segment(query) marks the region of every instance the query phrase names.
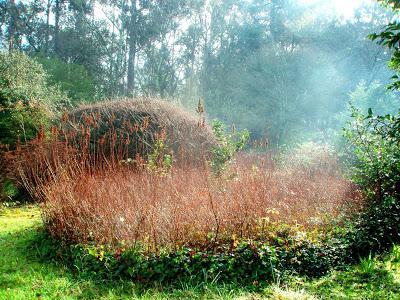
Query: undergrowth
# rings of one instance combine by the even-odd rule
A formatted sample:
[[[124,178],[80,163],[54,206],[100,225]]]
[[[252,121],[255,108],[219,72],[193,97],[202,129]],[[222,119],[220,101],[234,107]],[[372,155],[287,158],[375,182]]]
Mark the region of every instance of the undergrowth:
[[[123,134],[117,134],[114,125],[110,126],[108,134],[99,136],[96,123],[103,119],[99,111],[88,116],[84,113],[81,126],[69,127],[62,122],[61,128],[53,127],[51,136],[40,133],[37,139],[12,153],[23,182],[34,198],[41,203],[42,216],[46,230],[58,243],[55,253],[61,253],[62,259],[82,272],[100,279],[126,279],[146,284],[152,282],[172,283],[187,278],[201,281],[216,280],[222,282],[248,283],[274,280],[288,274],[306,275],[311,277],[324,275],[330,270],[357,260],[364,250],[359,242],[361,220],[358,216],[364,207],[363,195],[354,183],[343,177],[335,153],[326,147],[315,148],[311,158],[304,158],[304,147],[292,152],[284,164],[278,164],[270,154],[242,154],[233,159],[237,151],[243,147],[248,137],[246,132],[238,137],[224,134],[222,126],[217,126],[219,145],[211,147],[219,166],[213,165],[213,159],[198,164],[199,158],[193,161],[173,149],[167,136],[173,134],[162,127],[153,132],[151,119],[147,115],[132,133],[138,135],[132,139]],[[140,152],[141,135],[155,141],[149,153]],[[129,129],[132,122],[125,120],[121,124]],[[131,142],[139,152],[130,153]],[[109,124],[115,124],[116,117],[111,115]]]
[[[304,277],[284,277],[276,278],[271,285],[263,281],[251,283],[245,286],[231,283],[222,283],[212,278],[207,282],[195,280],[182,281],[172,285],[161,285],[157,283],[145,286],[127,280],[99,281],[89,277],[85,270],[79,270],[65,261],[60,260],[61,252],[57,252],[55,246],[44,232],[41,222],[38,207],[25,207],[19,208],[3,208],[0,214],[0,299],[32,299],[36,298],[49,299],[241,299],[245,300],[286,299],[398,299],[400,283],[400,247],[395,245],[387,255],[379,256],[371,256],[372,263],[368,262],[368,268],[363,268],[361,264],[344,267],[342,271],[334,271],[319,279],[314,280]]]

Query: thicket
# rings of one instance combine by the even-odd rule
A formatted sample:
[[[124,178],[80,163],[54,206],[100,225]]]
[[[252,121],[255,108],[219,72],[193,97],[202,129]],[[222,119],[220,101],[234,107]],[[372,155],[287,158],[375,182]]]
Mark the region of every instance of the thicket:
[[[364,116],[354,108],[353,114],[354,122],[346,129],[346,136],[354,148],[357,162],[353,167],[353,180],[366,192],[362,193],[353,184],[343,178],[335,156],[329,149],[319,148],[320,157],[311,157],[308,148],[318,149],[316,145],[306,145],[288,154],[287,163],[278,165],[268,157],[257,154],[240,156],[222,170],[227,176],[213,176],[212,164],[199,168],[171,168],[158,173],[144,158],[142,167],[124,163],[103,172],[70,172],[71,164],[60,164],[50,181],[33,189],[43,202],[43,215],[47,230],[57,242],[43,241],[45,250],[54,257],[58,253],[67,264],[76,266],[80,275],[109,280],[125,278],[144,283],[156,282],[169,283],[189,279],[220,281],[233,281],[246,284],[272,280],[290,274],[320,276],[332,269],[354,262],[371,252],[386,250],[394,243],[399,241],[399,228],[400,212],[398,203],[399,179],[399,116],[375,117],[371,112]]]
[[[16,181],[17,171],[14,166],[7,163],[4,158],[6,149],[14,149],[20,145],[28,142],[37,136],[41,128],[49,129],[50,121],[56,117],[56,112],[68,104],[68,98],[55,86],[49,85],[47,76],[40,64],[31,59],[26,55],[16,51],[8,53],[0,52],[0,164],[0,199],[4,199],[19,192],[15,185]]]
[[[190,277],[227,281],[250,282],[275,278],[283,271],[316,276],[326,273],[331,267],[341,265],[347,260],[342,251],[348,247],[331,234],[331,229],[345,217],[361,209],[363,204],[362,195],[352,183],[343,177],[335,154],[322,147],[315,151],[311,160],[305,160],[303,148],[291,154],[287,164],[277,164],[269,153],[237,154],[247,141],[247,133],[226,132],[221,125],[215,126],[217,144],[210,143],[212,156],[200,155],[204,163],[199,165],[196,157],[188,156],[183,144],[170,158],[173,164],[165,165],[165,154],[171,153],[171,145],[165,135],[180,136],[172,130],[166,131],[164,126],[151,127],[161,120],[160,108],[165,107],[159,104],[144,117],[133,101],[131,110],[127,109],[129,102],[121,101],[75,110],[62,118],[59,127],[53,127],[50,135],[42,134],[34,141],[25,145],[13,154],[27,188],[36,199],[41,201],[44,224],[48,233],[61,244],[49,247],[54,254],[61,252],[68,265],[76,265],[80,273],[105,279],[122,277],[143,282],[157,281],[170,282]],[[129,147],[147,139],[136,140],[147,136],[153,144],[147,155],[137,147]],[[195,118],[191,118],[194,127],[207,136],[209,129]],[[192,147],[199,149],[203,143],[201,139],[191,139]],[[130,127],[132,137],[126,138]],[[183,157],[187,163],[177,163]]]
[[[227,133],[221,123],[214,123],[214,138],[202,119],[173,117],[175,110],[145,105],[127,109],[128,102],[118,102],[79,108],[63,116],[58,127],[53,126],[49,135],[42,126],[36,138],[8,154],[20,171],[21,179],[34,198],[42,202],[43,219],[47,231],[57,242],[45,239],[42,246],[52,255],[61,254],[68,265],[75,266],[79,273],[104,279],[127,278],[141,282],[161,281],[165,283],[192,277],[207,280],[237,281],[246,283],[272,279],[286,272],[314,276],[322,275],[331,269],[353,261],[373,251],[381,251],[400,241],[400,206],[398,202],[400,186],[400,115],[375,116],[371,108],[366,114],[352,108],[353,122],[347,127],[345,134],[354,152],[352,168],[353,180],[359,187],[343,177],[334,152],[309,144],[289,153],[283,164],[278,164],[268,155],[243,155],[233,159],[248,139],[248,133]],[[372,36],[396,51],[391,66],[399,70],[397,24],[390,24],[384,33]],[[198,132],[197,137],[210,137],[203,140],[187,136],[188,132]],[[5,91],[19,91],[6,85]],[[18,141],[18,132],[9,135]],[[320,157],[310,156],[318,150]],[[203,149],[203,141],[210,146]]]
[[[36,199],[42,202],[43,219],[48,233],[58,242],[52,246],[47,245],[48,251],[62,254],[68,265],[76,265],[82,275],[105,279],[126,278],[146,283],[152,281],[171,282],[189,277],[207,280],[235,281],[244,283],[272,279],[287,273],[317,276],[324,274],[333,268],[355,261],[366,252],[385,249],[398,239],[398,209],[396,201],[388,202],[398,197],[398,117],[374,117],[371,111],[367,117],[354,110],[355,123],[347,131],[347,136],[354,146],[357,157],[353,179],[364,189],[369,202],[365,204],[363,194],[349,181],[344,178],[338,164],[338,158],[331,149],[310,143],[288,153],[284,164],[278,164],[267,154],[241,154],[233,161],[235,154],[245,143],[246,135],[240,135],[238,141],[221,126],[216,126],[218,146],[212,146],[214,153],[227,153],[227,156],[212,156],[202,165],[186,163],[176,164],[178,158],[185,156],[176,151],[166,167],[164,154],[173,153],[166,142],[166,132],[161,125],[154,129],[149,124],[158,124],[139,114],[125,114],[125,119],[117,116],[116,102],[92,110],[82,109],[80,118],[75,110],[71,118],[64,114],[59,128],[53,127],[50,135],[43,134],[14,153],[24,182]],[[136,147],[135,152],[127,151],[129,144],[139,142],[122,134],[116,134],[116,129],[128,132],[130,127],[135,128],[135,120],[138,131],[134,135],[145,137],[147,130],[152,130],[152,144],[147,156]],[[209,130],[193,118],[193,125],[199,130]],[[100,134],[98,130],[101,124],[108,124],[108,131]],[[224,164],[215,174],[214,165],[218,163]],[[133,115],[141,118],[128,122]],[[126,107],[129,102],[120,102],[121,107]],[[351,218],[350,225],[346,223],[346,218]]]
[[[1,144],[7,144],[11,146],[15,146],[19,138],[22,143],[28,141],[36,136],[41,126],[45,126],[49,124],[49,119],[53,116],[55,111],[67,103],[67,97],[59,91],[57,87],[47,85],[47,76],[40,64],[23,54],[16,51],[8,53],[0,52],[0,129],[2,133],[0,140]]]
[[[400,191],[400,115],[375,116],[371,109],[366,116],[353,107],[353,116],[354,120],[346,130],[345,134],[353,146],[356,159],[351,168],[353,181],[357,183],[365,192],[368,199],[368,206],[355,225],[353,235],[354,247],[356,251],[364,254],[373,251],[380,251],[388,249],[392,244],[400,242],[400,205],[399,201]]]
[[[399,201],[400,191],[400,111],[396,114],[376,115],[371,108],[364,114],[352,106],[353,122],[345,129],[345,134],[353,147],[356,158],[352,167],[353,180],[363,188],[368,198],[368,206],[356,221],[349,235],[354,251],[363,254],[367,252],[382,251],[387,249],[394,243],[400,242],[400,205]],[[395,81],[389,88],[395,93],[400,88],[398,73],[400,69],[400,59],[399,36],[400,24],[397,20],[387,25],[381,33],[369,35],[371,39],[389,48],[393,53],[389,67],[397,73],[391,78]],[[379,1],[388,5],[397,13],[400,6],[399,0],[392,0],[388,1]]]

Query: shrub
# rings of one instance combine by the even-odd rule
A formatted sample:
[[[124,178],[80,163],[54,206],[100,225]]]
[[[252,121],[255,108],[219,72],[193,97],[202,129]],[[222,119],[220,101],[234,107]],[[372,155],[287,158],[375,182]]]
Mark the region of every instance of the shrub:
[[[246,138],[235,140],[228,138],[233,150],[223,162],[225,168],[234,173],[233,177],[214,176],[211,166],[204,164],[170,164],[166,145],[170,142],[165,137],[177,137],[179,142],[186,138],[193,143],[188,148],[198,152],[194,146],[203,135],[185,136],[186,131],[174,135],[174,124],[181,124],[176,128],[183,129],[185,125],[203,134],[197,122],[180,123],[176,118],[169,123],[159,121],[172,117],[162,106],[151,107],[160,114],[143,113],[144,102],[129,102],[122,102],[124,116],[130,116],[136,124],[114,112],[120,110],[119,103],[110,103],[112,109],[116,105],[119,110],[101,109],[85,113],[64,115],[59,128],[53,127],[50,136],[39,135],[35,141],[21,147],[17,162],[26,186],[42,205],[42,215],[46,229],[54,238],[68,246],[62,249],[64,258],[82,272],[108,279],[122,277],[142,282],[156,281],[169,282],[189,277],[218,278],[225,281],[268,280],[285,271],[314,276],[324,274],[333,266],[343,262],[343,248],[334,243],[327,244],[323,231],[329,229],[347,208],[353,209],[361,198],[355,187],[338,172],[331,172],[338,167],[315,167],[311,173],[308,164],[275,166],[269,155],[238,155],[235,160],[230,160]],[[148,157],[141,155],[146,153],[125,151],[130,144],[153,139],[157,142],[149,147]],[[202,161],[190,151],[182,150],[184,161]],[[123,133],[138,133],[134,140]],[[220,147],[224,147],[225,136],[221,134]],[[108,119],[102,119],[102,114],[108,115]],[[138,154],[133,160],[130,153]],[[335,159],[326,163],[336,164]]]
[[[25,55],[18,52],[4,53],[0,51],[0,130],[1,134],[0,138],[0,190],[8,189],[2,184],[7,184],[7,180],[12,179],[18,185],[16,177],[17,171],[14,164],[10,163],[4,159],[5,153],[9,148],[14,149],[21,143],[25,143],[37,136],[41,127],[47,127],[56,110],[67,103],[67,99],[56,87],[47,85],[47,76],[40,65]],[[8,198],[7,192],[2,192],[0,196],[3,200]],[[1,145],[6,143],[7,147]]]
[[[126,279],[145,284],[157,282],[161,284],[168,284],[189,281],[237,282],[235,283],[258,285],[266,281],[279,280],[280,277],[290,275],[304,275],[315,277],[323,275],[333,268],[337,268],[348,262],[348,258],[342,255],[343,249],[336,248],[330,244],[324,244],[311,238],[308,233],[300,238],[294,229],[281,240],[281,242],[249,240],[244,239],[233,240],[227,243],[220,243],[217,248],[183,246],[175,249],[161,249],[156,252],[150,252],[141,244],[129,245],[124,242],[114,245],[88,243],[70,245],[61,243],[45,236],[36,242],[38,248],[44,250],[39,254],[47,260],[53,258],[62,260],[83,278],[92,278],[98,280],[113,280]]]
[[[212,245],[221,240],[230,239],[233,234],[239,238],[262,239],[268,234],[268,224],[278,221],[290,224],[301,224],[308,228],[322,228],[349,207],[354,206],[360,197],[354,190],[354,186],[347,180],[335,174],[319,172],[311,176],[305,175],[307,171],[292,172],[285,169],[269,169],[267,164],[258,163],[245,157],[240,157],[236,163],[230,166],[238,176],[231,179],[215,178],[211,170],[196,167],[188,168],[172,168],[170,172],[162,176],[145,168],[138,170],[134,167],[122,165],[95,172],[86,171],[70,173],[72,165],[49,172],[51,180],[35,186],[33,190],[43,203],[43,215],[47,229],[57,238],[75,243],[93,241],[97,243],[112,243],[124,240],[132,243],[146,241],[146,245],[155,250],[161,247],[173,248],[177,245]]]
[[[345,132],[348,139],[353,145],[355,149],[355,153],[358,159],[356,163],[353,167],[353,180],[361,186],[366,192],[370,200],[368,207],[357,221],[352,237],[355,251],[364,255],[371,251],[381,251],[389,248],[392,244],[400,241],[400,205],[399,201],[400,191],[400,114],[394,116],[390,115],[382,116],[374,116],[371,109],[367,115],[361,114],[357,109],[353,108],[353,115],[354,121],[351,125]]]
[[[93,102],[97,95],[96,92],[96,88],[94,78],[91,76],[83,65],[72,63],[66,63],[58,58],[49,58],[37,57],[35,60],[41,64],[48,75],[48,81],[54,85],[59,85],[60,89],[67,94],[72,103],[75,104],[82,102]]]
[[[116,101],[102,102],[90,105],[81,106],[71,111],[64,116],[66,125],[63,129],[70,132],[71,130],[79,136],[86,138],[90,134],[88,142],[89,147],[88,151],[95,155],[94,151],[100,149],[93,146],[102,141],[104,155],[112,160],[114,156],[118,160],[135,159],[136,154],[147,160],[149,154],[154,152],[154,145],[157,145],[159,134],[165,135],[164,145],[169,147],[165,151],[171,153],[173,159],[181,164],[194,164],[201,165],[211,154],[211,147],[217,144],[211,129],[207,126],[200,126],[196,117],[180,107],[159,99],[151,98],[138,98],[136,99],[121,99]]]
[[[358,161],[353,168],[353,180],[367,191],[370,198],[380,202],[386,197],[398,197],[400,189],[400,148],[399,144],[400,140],[400,114],[396,116],[389,115],[383,116],[373,116],[371,109],[368,115],[364,115],[353,107],[352,114],[354,121],[345,132],[348,139],[355,147],[355,151]]]
[[[228,164],[232,161],[234,157],[238,152],[244,148],[250,137],[250,134],[246,129],[241,132],[236,132],[234,127],[231,134],[226,134],[224,124],[220,121],[215,120],[212,125],[213,132],[219,144],[215,146],[212,149],[213,156],[211,162],[211,167],[213,171],[214,175],[219,176],[228,168]]]
[[[47,85],[47,78],[45,73],[40,65],[23,54],[18,52],[4,53],[0,53],[0,131],[3,133],[0,139],[0,143],[7,144],[15,146],[19,137],[23,141],[30,140],[36,136],[41,125],[48,124],[48,121],[55,109],[67,101],[66,97],[55,88]]]
[[[370,199],[369,206],[357,221],[347,238],[352,241],[353,251],[366,255],[369,251],[378,251],[387,250],[394,243],[400,242],[400,204],[399,200],[400,192],[400,112],[395,115],[374,115],[370,107],[367,114],[360,112],[357,108],[351,106],[353,121],[345,131],[345,135],[354,147],[357,160],[353,168],[353,180],[365,190]],[[395,81],[389,88],[395,90],[400,89],[400,82],[398,74],[400,67],[400,53],[398,45],[400,23],[395,21],[388,24],[380,34],[369,34],[369,38],[393,50],[389,66],[397,73],[391,78]],[[399,13],[400,2],[396,0],[380,0],[379,2],[389,5],[395,13]]]

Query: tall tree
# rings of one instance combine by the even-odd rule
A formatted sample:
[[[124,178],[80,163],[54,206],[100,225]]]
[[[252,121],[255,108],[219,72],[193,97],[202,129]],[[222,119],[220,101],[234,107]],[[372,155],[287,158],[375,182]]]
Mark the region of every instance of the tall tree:
[[[128,57],[127,84],[127,94],[129,95],[134,92],[135,84],[135,63],[137,51],[137,34],[139,34],[138,29],[139,25],[138,20],[138,5],[137,0],[131,0],[130,15],[130,20],[128,29],[129,35],[129,45],[128,43],[129,51]]]

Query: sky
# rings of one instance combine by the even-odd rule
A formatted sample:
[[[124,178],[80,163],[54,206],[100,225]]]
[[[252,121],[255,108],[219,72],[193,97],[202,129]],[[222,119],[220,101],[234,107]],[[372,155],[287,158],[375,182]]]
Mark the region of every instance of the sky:
[[[354,15],[354,11],[362,5],[366,3],[370,4],[377,1],[374,0],[297,0],[298,2],[306,4],[311,6],[315,4],[319,4],[332,6],[336,11],[337,13],[338,14],[346,18],[350,18]],[[16,0],[16,2],[23,2],[28,3],[32,1],[33,0]],[[100,10],[97,14],[101,14]]]
[[[375,1],[373,0],[297,0],[301,3],[312,6],[312,5],[317,4],[329,5],[332,6],[337,13],[338,14],[346,18],[350,18],[354,16],[354,12],[361,6],[364,4],[371,4]]]

